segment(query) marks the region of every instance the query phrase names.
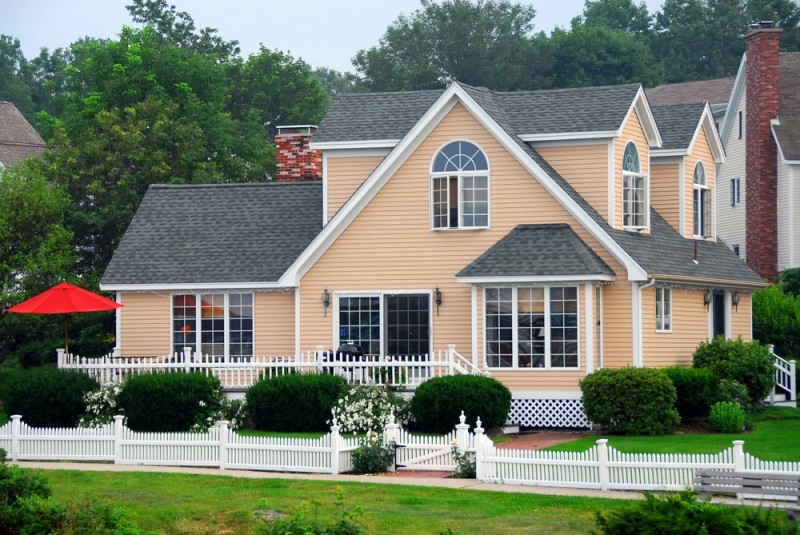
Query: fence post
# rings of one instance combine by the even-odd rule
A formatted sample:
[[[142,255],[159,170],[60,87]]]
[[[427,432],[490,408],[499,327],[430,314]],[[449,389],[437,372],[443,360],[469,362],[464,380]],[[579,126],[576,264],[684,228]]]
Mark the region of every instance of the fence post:
[[[16,462],[18,458],[20,447],[21,423],[22,415],[11,415],[12,424],[11,429],[12,433],[11,446],[11,452],[10,452],[12,461]]]
[[[791,384],[790,393],[791,396],[790,401],[797,401],[797,381],[796,364],[796,360],[789,360],[790,372],[789,376]]]
[[[735,440],[732,442],[733,446],[733,457],[734,471],[738,471],[737,472],[745,470],[744,453],[743,449],[744,441],[740,440]]]
[[[229,427],[228,429],[229,421],[225,420],[220,420],[218,423],[220,447],[220,452],[219,457],[221,470],[225,470],[228,463],[228,447]]]
[[[476,477],[477,481],[483,481],[485,473],[485,469],[484,430],[481,426],[481,421],[479,417],[476,421],[476,426],[474,430],[475,440],[474,439],[475,451]]]
[[[340,473],[340,427],[338,424],[336,417],[333,417],[331,428],[331,474],[336,475]]]
[[[191,347],[184,347],[184,367],[187,372],[191,371],[190,370],[190,363],[191,359],[192,349]]]
[[[598,463],[599,481],[601,490],[608,490],[609,480],[608,453],[608,439],[599,439],[596,443],[598,451]]]
[[[461,451],[465,451],[468,446],[468,433],[470,426],[465,423],[466,418],[462,409],[459,419],[460,423],[455,426],[456,432],[456,440],[457,446]]]
[[[120,415],[114,415],[114,464],[121,464],[123,460],[122,442],[123,434],[123,428],[124,416]]]
[[[392,408],[392,410],[387,418],[387,422],[384,426],[384,431],[383,442],[385,446],[390,446],[396,449],[396,444],[400,441],[399,432],[400,426],[397,422]],[[389,466],[388,471],[392,472],[396,471],[396,457],[394,462]]]

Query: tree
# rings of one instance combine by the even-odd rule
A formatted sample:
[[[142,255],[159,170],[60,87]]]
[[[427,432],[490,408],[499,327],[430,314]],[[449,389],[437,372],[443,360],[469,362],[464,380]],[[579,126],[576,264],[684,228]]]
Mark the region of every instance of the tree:
[[[526,68],[531,52],[531,37],[535,10],[530,6],[512,3],[506,0],[449,0],[439,3],[428,0],[421,0],[422,8],[409,16],[401,16],[389,27],[377,46],[358,52],[352,62],[362,77],[360,82],[366,89],[377,91],[427,89],[441,86],[443,79],[456,79],[472,85],[482,85],[499,91],[529,87],[533,74]]]
[[[651,32],[651,18],[646,5],[643,1],[637,7],[632,0],[586,0],[583,13],[583,23],[587,26],[602,26],[611,30],[624,31],[636,36],[643,37]]]
[[[744,0],[746,20],[750,24],[762,21],[772,21],[783,30],[781,37],[781,50],[786,51],[800,51],[800,6],[797,2],[790,0]]]
[[[34,106],[32,96],[29,64],[24,57],[19,40],[5,35],[0,35],[0,99],[14,103],[18,110],[30,121],[34,118]]]

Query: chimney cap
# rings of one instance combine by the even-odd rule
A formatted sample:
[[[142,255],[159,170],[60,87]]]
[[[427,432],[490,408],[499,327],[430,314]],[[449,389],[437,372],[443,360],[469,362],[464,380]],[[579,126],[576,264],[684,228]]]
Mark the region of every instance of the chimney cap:
[[[764,20],[751,24],[750,27],[751,30],[768,29],[775,28],[775,22],[770,20]]]
[[[291,125],[277,126],[277,135],[294,134],[313,134],[317,127],[316,125],[306,124],[308,125]]]

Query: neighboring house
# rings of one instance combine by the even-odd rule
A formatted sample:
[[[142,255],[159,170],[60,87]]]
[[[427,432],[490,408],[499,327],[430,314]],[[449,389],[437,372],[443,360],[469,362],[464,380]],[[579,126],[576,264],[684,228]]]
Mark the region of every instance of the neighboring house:
[[[735,76],[723,78],[661,85],[646,90],[648,100],[652,106],[657,106],[671,104],[684,104],[708,102],[713,116],[715,125],[719,129],[727,109],[734,83]]]
[[[773,278],[783,269],[800,266],[800,184],[800,79],[800,53],[783,53],[779,51],[781,30],[763,22],[745,35],[745,50],[720,133],[726,152],[726,161],[719,168],[717,194],[717,234],[727,243],[756,271],[766,278]]]
[[[117,353],[122,356],[166,354],[186,347],[222,360],[293,354],[353,341],[371,355],[424,355],[449,346],[510,388],[514,398],[510,421],[525,426],[584,426],[578,381],[600,367],[689,365],[697,344],[717,334],[751,339],[751,291],[763,286],[762,279],[713,236],[715,167],[724,157],[708,105],[651,109],[641,85],[499,93],[454,82],[444,90],[371,94],[343,94],[336,99],[318,129],[285,134],[299,143],[284,154],[278,142],[279,162],[291,156],[313,171],[287,178],[284,163],[278,179],[298,180],[312,176],[320,163],[302,144],[313,134],[310,149],[321,152],[321,181],[237,185],[153,186],[145,196],[100,284],[126,306],[117,312]]]
[[[46,143],[17,109],[13,103],[5,101],[0,101],[0,167],[11,167],[20,163],[29,157],[38,156],[46,149]]]

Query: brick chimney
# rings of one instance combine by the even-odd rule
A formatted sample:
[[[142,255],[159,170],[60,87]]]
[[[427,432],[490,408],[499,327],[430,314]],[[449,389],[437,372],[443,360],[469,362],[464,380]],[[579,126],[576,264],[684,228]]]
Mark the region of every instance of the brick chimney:
[[[279,126],[277,134],[274,139],[276,154],[277,171],[276,178],[277,182],[288,182],[322,180],[322,157],[320,152],[309,148],[310,141],[317,127],[312,125],[294,125],[292,126]]]
[[[753,26],[745,36],[746,70],[746,223],[747,264],[764,278],[771,279],[777,277],[777,155],[775,142],[772,135],[770,121],[778,117],[780,28],[775,28],[771,22],[763,22]]]

